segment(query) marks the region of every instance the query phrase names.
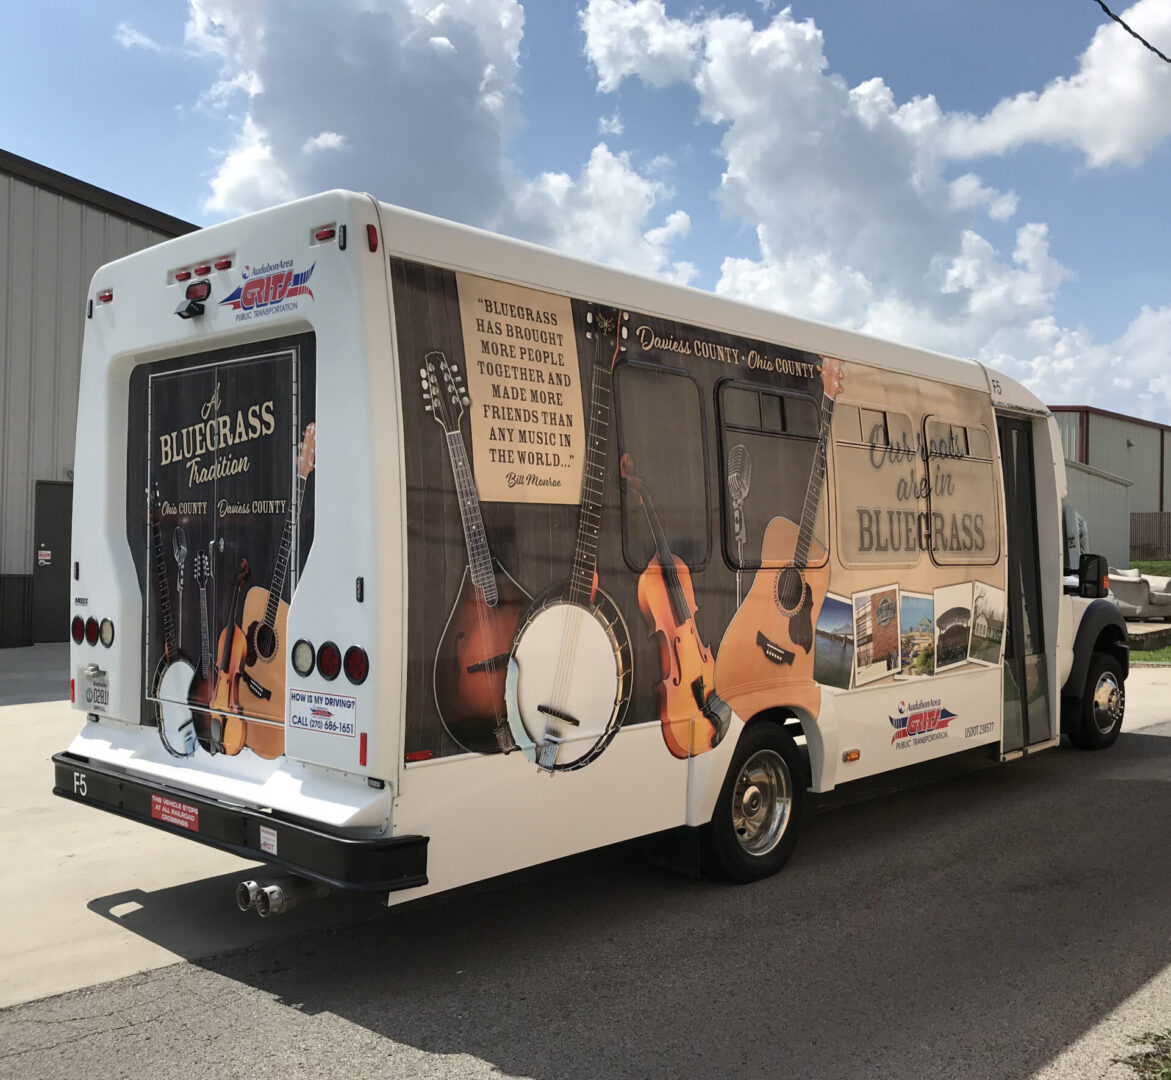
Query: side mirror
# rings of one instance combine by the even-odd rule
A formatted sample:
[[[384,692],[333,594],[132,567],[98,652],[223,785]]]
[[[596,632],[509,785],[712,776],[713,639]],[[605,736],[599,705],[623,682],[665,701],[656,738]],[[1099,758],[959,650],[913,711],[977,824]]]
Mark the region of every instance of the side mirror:
[[[1079,567],[1079,596],[1086,598],[1104,598],[1108,595],[1109,587],[1108,564],[1105,556],[1091,554],[1084,554],[1080,556]]]

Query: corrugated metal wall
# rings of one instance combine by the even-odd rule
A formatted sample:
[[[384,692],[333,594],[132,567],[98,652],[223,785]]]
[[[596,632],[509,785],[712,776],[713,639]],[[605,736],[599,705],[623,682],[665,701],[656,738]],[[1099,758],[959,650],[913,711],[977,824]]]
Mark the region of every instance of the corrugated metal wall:
[[[0,574],[31,574],[33,565],[33,517],[35,480],[69,480],[72,474],[82,331],[86,293],[92,275],[100,265],[168,238],[169,234],[155,231],[5,173],[0,173],[0,405]]]
[[[1160,431],[1156,427],[1089,412],[1089,465],[1099,470],[1131,480],[1134,485],[1130,493],[1130,510],[1134,512],[1156,511],[1160,509]]]
[[[1053,412],[1053,416],[1059,430],[1064,456],[1067,461],[1079,461],[1079,428],[1080,412]]]
[[[1066,460],[1068,492],[1067,499],[1086,520],[1091,551],[1106,556],[1110,566],[1125,568],[1130,566],[1130,517],[1133,488],[1121,477],[1109,475],[1071,460]]]

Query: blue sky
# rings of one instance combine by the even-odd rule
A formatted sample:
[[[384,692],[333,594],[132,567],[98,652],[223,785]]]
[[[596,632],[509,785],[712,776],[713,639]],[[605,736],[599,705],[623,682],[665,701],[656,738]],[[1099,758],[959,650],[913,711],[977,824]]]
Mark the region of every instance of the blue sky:
[[[1110,22],[1093,0],[965,0],[801,0],[788,7],[766,0],[733,0],[718,6],[673,0],[336,0],[332,2],[193,0],[188,2],[24,5],[9,12],[0,87],[11,104],[0,123],[3,148],[201,225],[335,185],[368,190],[381,198],[812,318],[983,360],[1028,383],[1050,403],[1091,403],[1171,423],[1171,68]],[[1171,0],[1138,0],[1119,14],[1163,51],[1171,54]]]

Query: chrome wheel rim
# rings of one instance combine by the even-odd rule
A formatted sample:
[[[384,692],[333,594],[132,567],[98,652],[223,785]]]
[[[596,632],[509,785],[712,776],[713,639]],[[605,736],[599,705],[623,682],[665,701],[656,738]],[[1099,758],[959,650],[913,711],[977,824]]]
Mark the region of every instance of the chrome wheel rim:
[[[732,797],[732,824],[739,844],[746,853],[755,856],[763,856],[775,848],[786,831],[790,817],[792,801],[791,781],[787,764],[775,750],[765,749],[756,752],[743,765],[737,778]]]
[[[1099,677],[1092,696],[1093,721],[1100,734],[1107,735],[1121,722],[1124,710],[1125,697],[1124,690],[1112,672],[1103,672]]]

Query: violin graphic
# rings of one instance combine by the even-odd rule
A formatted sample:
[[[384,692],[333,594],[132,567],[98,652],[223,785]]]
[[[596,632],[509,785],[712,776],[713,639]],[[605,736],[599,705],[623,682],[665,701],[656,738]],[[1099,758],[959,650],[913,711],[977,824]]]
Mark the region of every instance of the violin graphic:
[[[636,475],[631,454],[623,454],[620,465],[622,477],[643,508],[655,543],[655,553],[638,580],[638,604],[654,636],[658,635],[663,676],[658,686],[660,717],[665,742],[674,757],[685,758],[700,754],[719,744],[728,728],[731,710],[714,694],[715,659],[697,631],[695,620],[697,607],[689,570],[684,561],[673,554],[645,483]]]

